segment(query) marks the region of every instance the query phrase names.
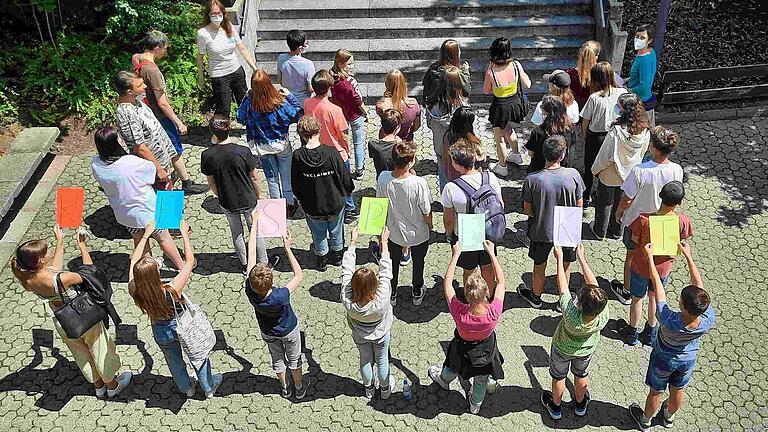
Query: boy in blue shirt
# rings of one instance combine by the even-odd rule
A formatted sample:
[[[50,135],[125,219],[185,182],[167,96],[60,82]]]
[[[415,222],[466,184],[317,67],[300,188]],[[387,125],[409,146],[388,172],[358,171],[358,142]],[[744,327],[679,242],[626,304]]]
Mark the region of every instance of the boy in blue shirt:
[[[272,367],[282,385],[282,397],[289,398],[292,393],[285,370],[290,369],[293,380],[296,399],[300,400],[305,397],[310,380],[302,377],[302,349],[300,329],[297,316],[290,302],[291,295],[302,283],[304,276],[301,268],[291,250],[291,236],[287,231],[283,239],[285,252],[291,266],[293,277],[284,287],[273,286],[273,272],[269,265],[256,259],[256,248],[260,211],[257,207],[253,213],[253,226],[250,232],[248,246],[248,275],[245,282],[245,293],[254,310],[262,337],[267,345],[272,361]]]
[[[627,89],[633,92],[642,100],[645,106],[653,97],[651,91],[657,68],[657,56],[655,51],[652,47],[655,29],[651,24],[644,24],[639,26],[635,34],[633,42],[636,55],[631,67],[629,80],[627,82]]]
[[[673,426],[675,413],[680,409],[684,396],[684,389],[690,381],[696,362],[700,345],[700,338],[712,328],[715,322],[715,316],[708,293],[703,289],[703,280],[692,258],[689,245],[684,240],[679,247],[687,263],[691,276],[690,284],[681,291],[679,300],[680,312],[673,311],[668,305],[663,285],[653,262],[652,244],[648,243],[642,251],[648,259],[654,291],[657,302],[657,317],[660,325],[654,328],[652,339],[653,348],[650,359],[645,383],[650,387],[644,409],[634,402],[629,407],[630,414],[643,432],[650,431],[651,420],[661,405],[663,425],[668,428]],[[661,397],[668,385],[670,390],[670,397],[661,404]]]

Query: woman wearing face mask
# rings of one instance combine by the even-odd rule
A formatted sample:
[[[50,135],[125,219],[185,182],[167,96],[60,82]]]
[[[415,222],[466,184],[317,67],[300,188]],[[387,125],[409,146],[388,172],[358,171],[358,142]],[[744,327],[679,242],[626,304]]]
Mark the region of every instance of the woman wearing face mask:
[[[622,196],[621,186],[633,167],[641,163],[644,155],[648,149],[650,139],[649,122],[643,105],[636,94],[626,93],[619,97],[615,109],[619,116],[610,129],[591,168],[592,173],[597,179],[597,188],[595,204],[595,220],[591,226],[592,232],[596,238],[602,239],[607,236],[613,239],[620,239],[623,231],[621,225],[616,219],[615,215]]]
[[[254,59],[238,36],[228,18],[224,5],[218,0],[212,0],[207,3],[205,16],[204,27],[200,28],[197,33],[198,54],[197,58],[198,70],[198,84],[200,88],[204,87],[203,69],[203,56],[208,55],[208,73],[212,80],[215,109],[216,114],[229,119],[233,93],[235,98],[235,102],[239,104],[247,93],[246,74],[235,53],[235,49],[252,70],[256,70],[256,64]]]
[[[636,55],[631,67],[627,88],[638,96],[645,106],[647,110],[651,110],[650,114],[653,118],[653,108],[655,105],[655,98],[652,93],[652,87],[657,68],[657,56],[655,51],[652,47],[655,29],[653,25],[649,24],[643,24],[638,27],[633,40]]]
[[[354,179],[361,179],[364,172],[366,125],[368,114],[359,89],[358,84],[354,77],[354,57],[350,51],[342,49],[336,52],[333,66],[330,71],[335,81],[331,91],[330,101],[341,107],[345,117],[351,129],[355,158],[355,169],[352,174]]]
[[[172,142],[152,111],[143,101],[146,88],[142,78],[132,71],[120,71],[113,80],[113,88],[119,94],[116,112],[116,121],[119,133],[125,143],[132,154],[149,161],[155,165],[156,179],[154,186],[155,190],[170,190],[174,188],[170,177],[171,161],[177,154]]]

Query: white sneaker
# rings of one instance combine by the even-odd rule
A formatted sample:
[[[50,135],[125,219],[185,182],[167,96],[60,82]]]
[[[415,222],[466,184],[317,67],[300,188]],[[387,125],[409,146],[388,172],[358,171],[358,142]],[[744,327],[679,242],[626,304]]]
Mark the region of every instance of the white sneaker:
[[[450,384],[445,382],[441,376],[442,367],[434,365],[429,367],[428,372],[429,377],[436,383],[441,387],[446,390],[450,390]]]
[[[375,394],[375,387],[373,383],[372,383],[370,387],[365,387],[365,395],[366,399],[371,400],[374,398]]]
[[[95,394],[97,398],[101,399],[105,398],[107,389],[105,385],[104,385],[100,388],[95,388]]]
[[[191,383],[190,387],[185,393],[188,398],[192,398],[195,394],[196,393],[197,379],[193,377],[190,378],[190,383]]]
[[[390,397],[394,387],[396,381],[393,375],[393,374],[390,373],[389,380],[389,384],[388,388],[381,387],[381,399],[385,400],[389,398]]]
[[[500,177],[507,177],[509,173],[508,172],[508,168],[505,166],[500,165],[499,163],[495,163],[490,165],[490,170],[495,174]]]
[[[486,389],[486,393],[489,394],[494,394],[498,389],[499,385],[498,381],[493,379],[494,378],[489,378],[489,380]]]
[[[481,404],[474,404],[472,401],[471,394],[468,398],[469,406],[469,410],[471,414],[475,414],[475,415],[479,413],[481,406]]]
[[[212,387],[211,391],[206,393],[206,397],[207,399],[211,399],[214,397],[215,393],[222,382],[222,375],[218,373],[217,374],[213,374],[212,378],[214,383]]]
[[[117,387],[113,389],[107,389],[106,392],[107,397],[111,398],[116,396],[129,384],[131,380],[133,375],[132,371],[128,370],[121,373],[116,379],[117,383]]]
[[[514,153],[515,152],[511,152],[507,155],[506,160],[506,162],[512,163],[518,165],[523,165],[523,161],[524,161],[522,154]]]

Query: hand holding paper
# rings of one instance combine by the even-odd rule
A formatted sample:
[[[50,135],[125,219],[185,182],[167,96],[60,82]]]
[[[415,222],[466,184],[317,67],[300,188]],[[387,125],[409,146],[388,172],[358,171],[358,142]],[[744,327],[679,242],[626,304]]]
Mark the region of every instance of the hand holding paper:
[[[155,229],[180,229],[183,214],[184,202],[184,191],[157,191],[156,196]]]
[[[286,201],[283,197],[279,199],[263,199],[258,201],[257,208],[260,212],[258,220],[258,232],[260,237],[282,237],[286,234],[287,230]]]
[[[581,242],[582,208],[576,207],[556,206],[555,209],[553,227],[553,242],[555,246],[570,247],[577,247]]]
[[[650,241],[653,245],[653,255],[671,256],[678,255],[678,245],[680,242],[680,224],[678,215],[659,215],[659,216],[649,216],[650,237]]]
[[[78,228],[82,223],[83,217],[82,215],[84,203],[84,188],[59,188],[57,191],[56,214],[56,220],[59,226],[63,228]]]
[[[458,236],[461,243],[461,251],[479,251],[483,250],[483,243],[485,239],[485,214],[458,214]]]
[[[359,219],[359,232],[363,234],[376,235],[381,235],[384,227],[386,225],[388,206],[389,202],[388,198],[381,198],[363,197],[361,204],[361,209]]]

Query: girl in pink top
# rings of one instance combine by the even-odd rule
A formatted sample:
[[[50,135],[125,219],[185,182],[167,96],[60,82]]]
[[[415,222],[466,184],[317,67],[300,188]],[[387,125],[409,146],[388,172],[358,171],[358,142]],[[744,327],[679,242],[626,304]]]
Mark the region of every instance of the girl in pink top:
[[[483,244],[486,251],[491,259],[497,282],[495,293],[489,293],[488,286],[479,273],[474,273],[468,278],[464,288],[464,294],[469,304],[459,301],[453,288],[454,273],[461,250],[460,241],[452,247],[453,256],[444,278],[444,292],[450,313],[456,324],[456,330],[448,348],[447,355],[442,367],[430,366],[428,372],[430,379],[448,391],[451,383],[458,375],[467,380],[472,379],[472,388],[469,400],[469,411],[474,414],[478,414],[487,390],[495,391],[496,381],[505,377],[502,368],[503,358],[497,349],[495,328],[502,313],[505,293],[505,281],[503,272],[494,251],[494,244],[486,239]],[[492,302],[487,301],[492,295]]]

